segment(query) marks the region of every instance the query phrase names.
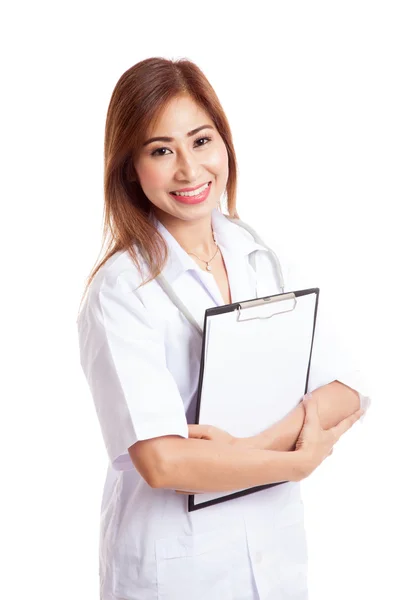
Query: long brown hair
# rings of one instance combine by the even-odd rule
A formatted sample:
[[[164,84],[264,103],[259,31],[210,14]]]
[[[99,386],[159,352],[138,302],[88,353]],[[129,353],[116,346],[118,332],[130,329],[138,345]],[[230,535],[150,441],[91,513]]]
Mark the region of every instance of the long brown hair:
[[[153,57],[141,61],[122,74],[113,91],[106,116],[104,148],[104,199],[102,249],[107,245],[103,257],[93,268],[86,282],[81,304],[94,277],[107,260],[119,251],[128,251],[143,280],[143,275],[138,257],[139,253],[146,258],[150,275],[141,285],[149,282],[161,272],[168,257],[168,246],[152,221],[152,204],[145,195],[136,177],[133,163],[140,150],[150,126],[156,122],[168,102],[177,96],[188,95],[203,109],[208,113],[227,147],[229,172],[226,189],[226,202],[229,216],[236,217],[237,161],[228,120],[214,90],[199,67],[187,59],[170,60],[165,58]]]

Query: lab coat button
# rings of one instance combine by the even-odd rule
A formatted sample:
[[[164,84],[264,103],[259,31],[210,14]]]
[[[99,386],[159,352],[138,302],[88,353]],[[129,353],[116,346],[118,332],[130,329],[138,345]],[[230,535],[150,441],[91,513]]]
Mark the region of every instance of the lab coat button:
[[[263,558],[263,553],[261,552],[257,552],[255,555],[255,562],[256,564],[260,564],[262,562]]]

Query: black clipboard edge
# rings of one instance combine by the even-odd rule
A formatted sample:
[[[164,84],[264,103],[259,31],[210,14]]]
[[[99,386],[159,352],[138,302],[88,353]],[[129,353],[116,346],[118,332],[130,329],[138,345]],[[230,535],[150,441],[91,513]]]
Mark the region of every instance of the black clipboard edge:
[[[284,481],[257,486],[229,494],[216,499],[210,500],[199,505],[194,505],[194,495],[190,494],[188,498],[188,513],[197,510],[232,499],[289,482]],[[299,290],[283,293],[294,293],[295,297],[299,297],[315,293],[316,297],[311,345],[304,394],[308,392],[308,384],[311,365],[312,354],[319,299],[320,288],[308,288],[303,290]],[[196,405],[195,424],[199,424],[201,396],[205,362],[205,336],[203,332],[203,339],[199,377],[199,385],[197,394]],[[241,303],[246,301],[242,301],[216,307],[212,307],[206,310],[204,316],[203,331],[206,332],[206,321],[209,316],[231,312],[238,309]],[[280,293],[259,298],[249,299],[252,300],[259,300],[271,298],[282,295],[282,291]]]

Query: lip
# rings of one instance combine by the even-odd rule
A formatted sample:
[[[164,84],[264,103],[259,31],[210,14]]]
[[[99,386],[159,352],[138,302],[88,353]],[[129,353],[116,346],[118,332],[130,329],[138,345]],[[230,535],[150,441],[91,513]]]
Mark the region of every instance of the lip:
[[[209,182],[207,181],[195,187],[191,187],[183,188],[176,190],[171,191],[173,192],[189,192],[194,191],[197,189],[198,189],[207,183]]]
[[[170,197],[174,199],[176,201],[183,204],[197,204],[205,201],[208,197],[212,185],[212,181],[209,186],[201,193],[197,195],[192,197],[177,196],[173,195],[175,194],[169,193]]]

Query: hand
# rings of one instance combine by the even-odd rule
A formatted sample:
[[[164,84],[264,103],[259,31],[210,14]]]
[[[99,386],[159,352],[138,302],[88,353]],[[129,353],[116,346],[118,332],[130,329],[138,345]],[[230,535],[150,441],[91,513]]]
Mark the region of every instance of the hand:
[[[321,425],[319,418],[317,401],[313,397],[311,393],[304,397],[303,402],[306,411],[304,423],[296,444],[295,450],[302,452],[304,456],[304,470],[303,475],[306,477],[323,462],[324,459],[332,453],[334,445],[345,432],[349,430],[352,426],[362,415],[364,411],[359,409],[330,429],[324,430]]]
[[[240,439],[233,436],[227,432],[219,428],[215,427],[211,425],[197,424],[188,424],[189,432],[189,438],[194,438],[207,440],[234,445]],[[185,495],[193,494],[202,493],[191,491],[175,490],[177,494],[187,494]]]
[[[188,424],[189,432],[189,438],[194,438],[208,440],[216,442],[231,444],[232,445],[237,443],[239,439],[233,436],[226,431],[217,427],[211,425],[199,424]]]

